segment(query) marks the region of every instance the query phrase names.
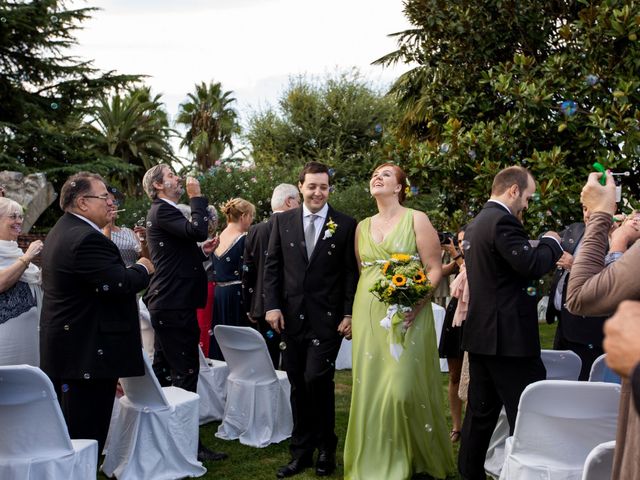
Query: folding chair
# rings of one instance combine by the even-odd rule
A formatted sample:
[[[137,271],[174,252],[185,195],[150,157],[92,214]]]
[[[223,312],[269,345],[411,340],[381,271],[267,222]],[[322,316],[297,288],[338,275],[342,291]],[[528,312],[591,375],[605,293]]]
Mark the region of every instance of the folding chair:
[[[2,432],[0,436],[0,479],[40,480],[44,479],[85,480],[89,478],[96,478],[98,455],[98,444],[96,440],[71,440],[51,381],[39,368],[26,365],[0,366],[0,424]]]
[[[278,443],[290,436],[293,424],[290,402],[290,385],[285,372],[274,370],[265,341],[258,331],[248,327],[241,327],[218,325],[213,330],[230,370],[227,380],[227,398],[222,422],[216,434],[218,438],[229,440],[238,439],[243,444],[256,447],[264,447],[272,443]]]
[[[549,381],[545,380],[529,385],[522,394],[513,436],[507,440],[505,453],[506,459],[499,479],[538,480],[581,480],[586,458],[596,445],[615,439],[620,391],[620,385],[607,383],[567,381]]]
[[[594,382],[604,382],[621,384],[621,377],[611,370],[606,364],[606,354],[602,354],[593,363],[591,368],[589,377],[589,381]]]
[[[205,358],[201,348],[198,347],[200,360],[197,392],[200,396],[199,407],[199,423],[202,425],[214,421],[222,420],[226,398],[226,381],[229,373],[229,369],[226,363],[227,362]]]
[[[125,395],[119,400],[120,407],[116,418],[112,419],[108,441],[104,448],[105,458],[101,469],[109,477],[115,476],[120,480],[132,480],[147,479],[162,480],[202,476],[207,471],[197,459],[199,427],[198,417],[199,397],[196,393],[186,391],[176,387],[161,387],[152,370],[149,358],[144,353],[145,376],[120,378]]]
[[[611,476],[616,441],[614,439],[613,441],[605,442],[598,445],[590,452],[586,459],[582,476],[582,480],[609,480]]]

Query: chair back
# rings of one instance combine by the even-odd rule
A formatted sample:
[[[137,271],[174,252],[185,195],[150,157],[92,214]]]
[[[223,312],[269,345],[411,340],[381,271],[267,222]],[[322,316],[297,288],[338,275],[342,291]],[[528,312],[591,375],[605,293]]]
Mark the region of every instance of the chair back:
[[[582,478],[582,480],[595,480],[610,479],[612,469],[615,446],[616,442],[614,440],[597,445],[589,454],[585,462]]]
[[[602,354],[596,359],[592,365],[590,372],[589,379],[590,382],[604,382],[621,384],[621,377],[611,370],[606,364],[606,354]]]
[[[541,358],[547,372],[546,380],[578,380],[582,364],[580,357],[572,351],[568,350],[541,350]]]
[[[213,330],[229,369],[229,378],[259,382],[277,381],[277,377],[267,349],[266,342],[259,332],[252,328],[221,325],[216,325]]]
[[[143,357],[145,369],[145,373],[143,376],[120,378],[120,382],[127,398],[135,405],[141,408],[147,407],[150,408],[160,408],[170,406],[153,371],[148,357],[143,350]]]
[[[208,371],[210,368],[209,364],[208,364],[201,347],[199,346],[198,345],[199,359],[199,365],[200,371]]]
[[[517,457],[520,454],[545,460],[548,464],[563,464],[582,465],[590,451],[600,443],[615,439],[620,391],[620,386],[608,383],[555,380],[545,380],[531,384],[525,388],[521,397],[513,437],[513,446],[510,455]]]
[[[0,460],[9,458],[46,457],[73,453],[73,449],[53,385],[44,372],[36,367],[25,365],[0,366],[0,427],[2,432],[0,436]]]

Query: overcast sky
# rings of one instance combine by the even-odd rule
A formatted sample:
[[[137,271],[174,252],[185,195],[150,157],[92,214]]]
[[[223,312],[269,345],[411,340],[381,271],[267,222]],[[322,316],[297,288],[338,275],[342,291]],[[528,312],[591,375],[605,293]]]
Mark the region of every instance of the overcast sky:
[[[100,8],[77,35],[79,46],[73,52],[87,59],[93,59],[96,67],[105,70],[150,75],[146,81],[155,93],[161,93],[172,118],[176,114],[178,107],[197,82],[221,81],[224,90],[233,90],[243,122],[250,110],[273,104],[286,86],[291,75],[307,74],[323,76],[328,73],[356,67],[377,86],[387,85],[408,67],[403,65],[385,69],[370,65],[372,61],[395,49],[396,44],[387,34],[411,28],[402,12],[402,0],[93,0],[75,2],[74,6],[94,6]]]

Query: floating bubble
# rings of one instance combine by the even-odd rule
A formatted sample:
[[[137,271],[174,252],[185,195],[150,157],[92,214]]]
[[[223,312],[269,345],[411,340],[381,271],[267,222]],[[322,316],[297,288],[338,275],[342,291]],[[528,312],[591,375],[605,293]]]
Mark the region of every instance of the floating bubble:
[[[531,198],[531,200],[536,202],[540,200],[540,194],[538,192],[534,192]]]
[[[63,328],[65,331],[69,331],[70,330],[70,326],[67,324],[65,324]]]
[[[439,149],[440,153],[444,153],[442,154],[448,153],[450,149],[450,145],[446,143],[444,143],[440,145]]]
[[[572,116],[576,113],[578,106],[576,102],[572,100],[566,100],[562,102],[560,107],[563,113],[567,116]]]
[[[209,336],[213,336],[214,333],[212,329],[209,329],[207,333],[208,333]]]
[[[225,259],[228,263],[229,262],[231,261],[230,257],[226,257]]]
[[[430,424],[425,424],[425,426],[424,427],[427,432],[430,433],[432,432],[433,428]]]
[[[585,77],[585,83],[586,81],[587,85],[592,86],[596,85],[599,81],[599,77],[597,75],[593,74],[590,74]]]
[[[291,247],[294,247],[294,243],[292,241],[290,244]]]
[[[234,275],[237,276],[239,276],[239,272],[236,270],[235,272],[234,270]]]
[[[65,393],[69,391],[69,385],[67,384],[63,384],[61,388],[62,392]]]
[[[97,351],[98,355],[102,356],[104,352],[103,351],[102,349],[98,349]]]
[[[57,110],[59,106],[58,103],[54,102],[53,101],[50,105],[51,109],[56,110]]]
[[[320,341],[319,340],[314,338],[311,342],[313,346],[318,346],[320,345]]]
[[[516,250],[512,250],[511,254],[515,256],[517,256],[518,252]]]
[[[148,221],[146,223],[146,227],[149,228],[152,226],[152,222]],[[142,217],[141,220],[143,220]]]
[[[330,177],[333,177],[335,174],[335,169],[333,168],[329,168],[328,173]]]
[[[299,317],[302,321],[305,317],[304,314],[300,314]]]
[[[275,334],[273,331],[274,330],[268,330],[265,334],[265,336],[269,339],[270,339],[274,338]]]
[[[55,16],[51,16],[51,22],[56,23],[58,21],[58,17],[54,15]]]
[[[89,373],[85,373],[83,376],[83,378],[88,380],[91,377]]]
[[[164,243],[163,242],[159,242],[159,246],[162,247],[164,246]]]
[[[475,160],[477,156],[477,154],[475,150],[472,149],[467,152],[469,157],[473,160]]]
[[[536,288],[532,286],[529,286],[526,291],[528,296],[535,296],[537,292]]]
[[[279,343],[279,349],[282,351],[286,350],[287,347],[285,342],[284,341]]]
[[[102,289],[104,290],[102,291],[109,291],[109,286],[107,285],[103,285]]]
[[[462,249],[466,251],[470,249],[470,245],[471,246],[469,241],[463,240],[460,245]]]
[[[376,124],[374,127],[374,131],[378,134],[382,133],[383,129],[382,125],[380,124]]]

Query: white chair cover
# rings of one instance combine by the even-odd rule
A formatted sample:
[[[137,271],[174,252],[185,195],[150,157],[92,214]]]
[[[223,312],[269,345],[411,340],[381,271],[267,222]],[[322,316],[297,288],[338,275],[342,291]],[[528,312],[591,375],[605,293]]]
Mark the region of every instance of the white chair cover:
[[[522,480],[580,480],[587,455],[595,446],[603,442],[615,439],[620,391],[620,385],[599,382],[555,381],[545,380],[531,384],[524,391],[520,399],[518,415],[513,436],[506,441],[506,459],[500,476],[501,480],[517,479]]]
[[[147,307],[144,303],[141,297],[138,300],[139,321],[140,325],[143,348],[149,358],[153,359],[155,350],[155,332],[151,324],[150,313]]]
[[[97,477],[98,445],[97,440],[71,440],[51,381],[39,368],[26,365],[0,366],[0,479],[41,480],[84,480]]]
[[[616,442],[614,441],[605,442],[598,445],[589,453],[586,460],[582,476],[582,480],[609,480],[611,477],[615,446]]]
[[[199,406],[199,424],[202,425],[214,421],[222,420],[226,398],[226,381],[229,373],[229,369],[225,361],[206,359],[200,347],[198,347],[200,361],[197,391],[200,397]]]
[[[227,440],[239,439],[242,444],[257,447],[265,447],[272,443],[278,443],[290,437],[293,425],[290,401],[290,385],[285,372],[274,370],[264,338],[255,330],[248,327],[217,325],[213,330],[230,370],[227,380],[227,398],[222,423],[217,430],[216,437]]]
[[[547,380],[577,380],[579,376],[581,368],[581,360],[578,355],[571,351],[541,350],[541,358],[545,367]],[[496,427],[492,435],[485,459],[485,472],[494,479],[500,477],[501,472],[505,457],[505,444],[509,434],[509,426],[505,409],[502,407]]]
[[[336,370],[352,369],[352,344],[351,340],[343,339],[341,345],[336,361]],[[438,345],[439,343],[446,310],[438,304],[432,303],[432,308],[434,319],[434,326],[436,333],[436,341]],[[448,372],[448,365],[446,359],[440,359],[440,368],[441,372]]]
[[[589,381],[614,383],[621,384],[621,377],[611,370],[606,364],[606,354],[602,354],[593,363],[591,368],[589,377]]]
[[[199,397],[196,393],[186,391],[176,387],[167,387],[161,388],[152,370],[148,357],[144,353],[145,376],[120,378],[125,395],[119,400],[120,406],[117,418],[112,419],[108,441],[104,448],[105,458],[101,469],[109,477],[115,476],[120,480],[134,480],[145,479],[164,480],[203,476],[207,471],[197,459],[199,428],[198,419]]]

